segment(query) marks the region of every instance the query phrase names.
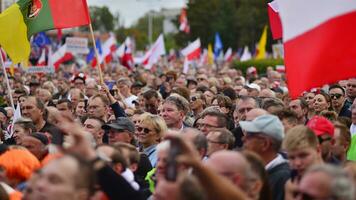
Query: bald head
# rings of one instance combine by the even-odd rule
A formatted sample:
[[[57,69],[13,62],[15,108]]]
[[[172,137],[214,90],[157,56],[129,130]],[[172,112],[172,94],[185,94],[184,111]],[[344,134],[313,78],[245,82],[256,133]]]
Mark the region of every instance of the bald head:
[[[209,158],[205,163],[206,166],[219,174],[228,178],[232,181],[235,185],[244,190],[247,186],[245,184],[249,182],[245,179],[247,179],[247,175],[250,174],[250,166],[248,162],[244,156],[241,153],[233,151],[227,151],[223,150],[217,152],[213,154]]]
[[[254,120],[257,117],[263,115],[268,114],[268,112],[266,110],[258,108],[255,108],[246,113],[246,121],[250,121]]]

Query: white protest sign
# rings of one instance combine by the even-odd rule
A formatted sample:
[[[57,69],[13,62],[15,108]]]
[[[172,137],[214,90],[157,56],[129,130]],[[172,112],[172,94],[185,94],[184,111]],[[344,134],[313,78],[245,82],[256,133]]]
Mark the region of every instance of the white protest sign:
[[[41,73],[45,74],[54,73],[54,71],[53,67],[47,66],[31,66],[27,68],[26,73],[34,74]]]
[[[66,45],[67,51],[72,53],[75,54],[88,54],[89,52],[88,44],[88,40],[87,38],[75,37],[67,37],[66,40]]]

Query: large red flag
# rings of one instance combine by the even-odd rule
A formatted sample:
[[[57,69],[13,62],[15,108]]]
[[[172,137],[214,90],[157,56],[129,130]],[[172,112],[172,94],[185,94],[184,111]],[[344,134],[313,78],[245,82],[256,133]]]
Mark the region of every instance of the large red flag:
[[[356,77],[356,30],[354,25],[356,24],[356,1],[344,0],[285,0],[278,1],[283,29],[283,35],[285,55],[285,61],[288,85],[291,97],[297,97],[304,91],[327,84],[352,77]]]

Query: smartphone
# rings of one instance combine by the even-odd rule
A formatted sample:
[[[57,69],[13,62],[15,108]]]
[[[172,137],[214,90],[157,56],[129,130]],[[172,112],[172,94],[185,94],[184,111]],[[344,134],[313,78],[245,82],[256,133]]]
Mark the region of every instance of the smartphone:
[[[175,182],[177,178],[177,163],[176,159],[179,154],[181,154],[181,150],[180,146],[176,141],[172,140],[170,140],[170,147],[167,160],[166,170],[165,177],[167,181]]]

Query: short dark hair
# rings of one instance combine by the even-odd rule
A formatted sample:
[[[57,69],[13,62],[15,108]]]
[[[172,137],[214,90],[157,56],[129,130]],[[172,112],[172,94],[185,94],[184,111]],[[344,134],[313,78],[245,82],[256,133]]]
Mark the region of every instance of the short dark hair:
[[[235,101],[237,97],[237,95],[234,89],[230,87],[227,87],[223,89],[222,92],[225,96],[227,96],[233,101]]]
[[[279,111],[274,114],[277,115],[280,120],[286,119],[289,123],[292,123],[296,124],[298,123],[298,119],[297,114],[293,111],[285,108],[285,109]]]
[[[64,103],[66,103],[69,110],[72,110],[73,109],[72,102],[68,99],[65,98],[63,99],[58,100],[57,105]]]
[[[283,108],[285,107],[284,103],[279,99],[275,98],[265,98],[264,100],[263,98],[262,105],[262,109],[266,110],[270,107],[275,106],[279,106]]]
[[[227,128],[227,119],[226,115],[218,111],[213,110],[209,111],[211,110],[204,112],[202,118],[204,118],[206,116],[213,116],[217,118],[218,127],[221,128]]]
[[[101,94],[97,94],[92,97],[91,98],[91,99],[100,98],[103,103],[108,106],[109,106],[109,102],[110,103],[108,98],[105,96]]]
[[[147,100],[148,100],[152,98],[152,97],[159,98],[159,96],[156,90],[151,89],[146,91],[141,95]]]
[[[175,105],[176,105],[176,106],[179,111],[183,111],[185,114],[188,113],[189,109],[189,102],[183,97],[179,95],[172,95],[168,97],[167,97],[164,102],[165,103],[171,103]]]
[[[228,149],[231,150],[234,148],[235,141],[235,137],[233,136],[232,132],[225,128],[217,128],[210,130],[209,133],[212,132],[216,132],[220,133],[217,139],[219,139],[217,140],[223,144],[228,144]]]
[[[329,88],[329,91],[336,88],[340,89],[345,96],[345,88],[344,88],[338,84],[333,84],[335,85],[331,85]]]
[[[106,124],[106,123],[103,119],[96,117],[92,116],[88,116],[84,121],[84,122],[89,119],[92,119],[98,121],[100,123],[100,127]]]

